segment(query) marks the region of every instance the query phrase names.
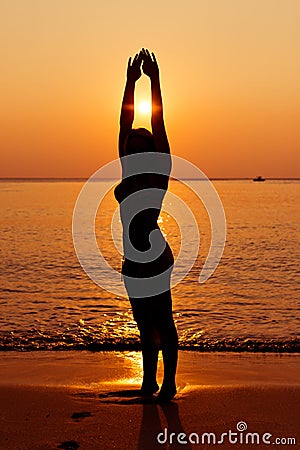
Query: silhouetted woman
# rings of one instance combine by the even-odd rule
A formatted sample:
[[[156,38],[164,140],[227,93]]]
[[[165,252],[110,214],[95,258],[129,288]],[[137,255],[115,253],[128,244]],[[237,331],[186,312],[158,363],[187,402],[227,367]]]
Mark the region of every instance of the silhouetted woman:
[[[156,380],[158,353],[161,347],[164,364],[164,378],[157,400],[161,402],[170,401],[176,394],[175,380],[178,350],[178,339],[172,313],[172,301],[170,287],[170,277],[174,262],[173,255],[157,224],[163,198],[167,190],[171,166],[170,150],[163,119],[163,109],[158,65],[154,54],[143,48],[133,59],[129,58],[127,70],[127,78],[120,116],[119,150],[122,166],[122,181],[115,189],[115,196],[120,205],[120,212],[123,229],[124,258],[122,272],[135,319],[139,329],[142,348],[143,364],[143,381],[140,395],[151,395],[158,391],[159,387]],[[151,119],[152,133],[144,128],[132,129],[134,117],[134,94],[135,84],[142,74],[141,68],[150,79],[152,98],[152,115]],[[154,169],[149,174],[149,168],[141,171],[137,153],[156,158],[153,166],[160,166],[160,158],[167,162],[168,170],[158,174]],[[152,260],[135,258],[130,250],[132,247],[143,255],[147,255],[147,251],[160,249],[157,257]],[[155,283],[155,295],[147,295],[146,282]],[[138,211],[128,216],[128,210],[134,205]],[[145,286],[145,293],[140,293],[141,281]],[[136,164],[138,170],[132,176],[132,167]],[[133,157],[121,159],[130,155],[137,155]],[[159,277],[163,272],[164,278]],[[130,198],[133,199],[130,206]]]

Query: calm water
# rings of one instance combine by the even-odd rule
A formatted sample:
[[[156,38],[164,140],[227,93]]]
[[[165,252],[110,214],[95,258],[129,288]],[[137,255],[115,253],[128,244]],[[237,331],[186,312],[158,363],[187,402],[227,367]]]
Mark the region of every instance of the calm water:
[[[300,351],[299,327],[300,323],[299,272],[299,219],[300,181],[267,181],[263,184],[249,181],[219,181],[213,182],[224,204],[227,221],[227,242],[222,260],[212,278],[201,286],[197,280],[208,250],[210,239],[209,221],[204,208],[191,192],[179,182],[172,181],[169,188],[190,206],[198,222],[201,238],[201,247],[196,263],[186,278],[173,289],[174,309],[181,347],[199,350]],[[118,349],[138,347],[138,336],[127,299],[110,294],[93,283],[82,269],[76,257],[72,241],[72,212],[83,182],[7,182],[1,181],[0,185],[1,211],[0,218],[1,264],[0,283],[0,349],[32,350],[37,349]],[[113,245],[110,233],[110,220],[118,205],[110,191],[103,202],[96,220],[98,244],[110,264],[120,270],[120,255]],[[176,256],[180,245],[180,231],[174,220],[164,212],[160,219],[160,224]]]

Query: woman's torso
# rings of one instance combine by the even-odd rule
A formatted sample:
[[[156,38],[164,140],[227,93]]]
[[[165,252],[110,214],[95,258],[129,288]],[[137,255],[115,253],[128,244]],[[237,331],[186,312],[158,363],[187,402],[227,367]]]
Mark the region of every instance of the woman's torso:
[[[168,187],[168,176],[148,173],[136,175],[123,179],[121,183],[116,187],[114,192],[117,200],[120,204],[120,213],[123,230],[124,261],[122,273],[133,276],[152,276],[160,273],[173,265],[174,261],[171,249],[165,240],[160,230],[157,222],[162,206],[162,202]],[[152,250],[155,253],[148,253]]]

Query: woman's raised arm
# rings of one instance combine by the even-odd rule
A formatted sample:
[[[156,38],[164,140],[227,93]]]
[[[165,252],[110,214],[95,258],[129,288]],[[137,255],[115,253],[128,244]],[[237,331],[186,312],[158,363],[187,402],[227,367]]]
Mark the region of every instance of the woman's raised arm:
[[[141,53],[143,61],[142,67],[143,71],[150,79],[151,83],[152,105],[152,114],[151,119],[152,131],[154,139],[155,147],[158,152],[166,153],[170,153],[170,149],[165,127],[163,115],[163,107],[161,91],[160,84],[159,72],[159,68],[154,53],[150,54],[149,50],[145,49],[142,49]]]
[[[119,146],[119,157],[125,156],[124,146],[126,138],[131,130],[134,119],[134,95],[135,85],[136,81],[140,78],[141,74],[141,66],[142,58],[141,53],[137,53],[132,61],[129,57],[127,68],[127,76],[121,110],[120,119]]]

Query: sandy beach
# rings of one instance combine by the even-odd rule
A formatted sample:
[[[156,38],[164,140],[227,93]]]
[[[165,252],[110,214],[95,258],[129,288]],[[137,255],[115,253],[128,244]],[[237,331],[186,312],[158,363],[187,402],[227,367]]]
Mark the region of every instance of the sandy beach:
[[[298,448],[300,440],[299,413],[300,401],[300,355],[210,353],[180,352],[179,368],[177,380],[178,390],[176,400],[166,405],[157,405],[154,398],[141,399],[137,394],[141,375],[141,356],[139,352],[103,352],[95,353],[70,351],[66,352],[31,352],[27,353],[7,352],[1,354],[0,365],[1,427],[0,449],[137,449],[168,448],[209,448],[215,446],[226,449],[233,448],[262,448],[270,444],[277,444],[278,448]],[[162,362],[160,360],[159,381],[161,377]]]

